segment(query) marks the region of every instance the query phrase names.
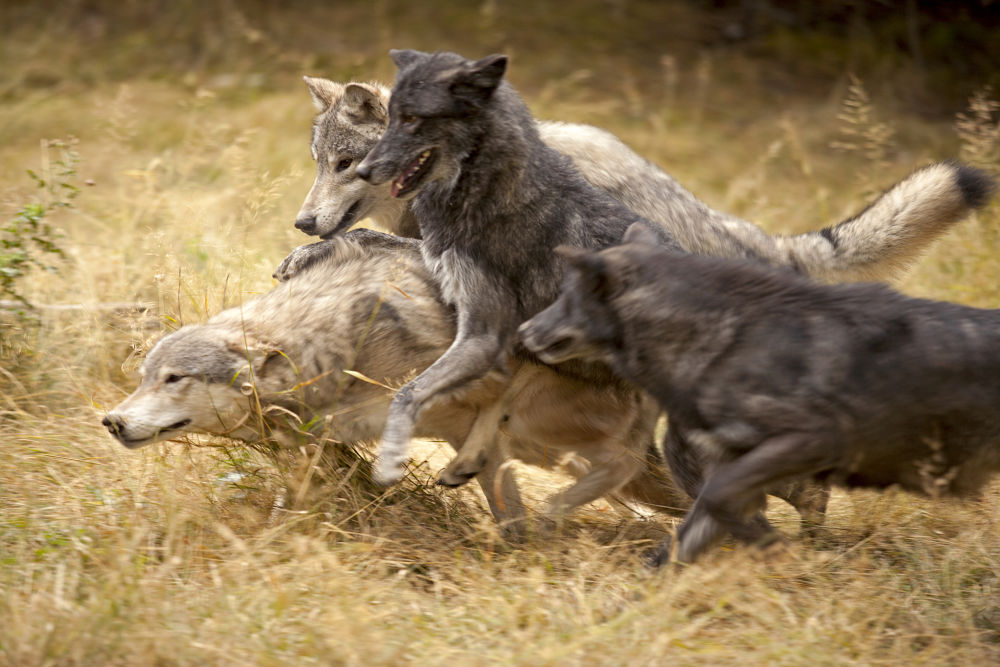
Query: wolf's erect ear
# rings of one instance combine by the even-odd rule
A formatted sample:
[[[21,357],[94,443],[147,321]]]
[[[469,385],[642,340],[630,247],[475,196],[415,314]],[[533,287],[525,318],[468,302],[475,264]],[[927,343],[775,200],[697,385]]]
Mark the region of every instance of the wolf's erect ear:
[[[402,69],[417,60],[425,54],[419,51],[406,49],[402,50],[398,49],[393,49],[389,51],[389,56],[398,69]]]
[[[344,89],[343,105],[344,113],[355,123],[373,123],[385,125],[388,119],[387,111],[383,102],[377,91],[371,87],[364,84],[354,83],[348,83]]]
[[[308,88],[314,104],[318,111],[323,112],[327,110],[343,93],[344,85],[323,78],[304,76],[303,79]]]
[[[271,375],[278,367],[288,365],[277,363],[282,359],[287,359],[283,352],[276,347],[263,344],[248,336],[245,339],[242,336],[225,341],[228,349],[243,359],[238,368],[234,373],[233,380],[237,384],[249,381],[251,374],[247,371],[252,371],[253,379],[258,380]]]
[[[607,261],[599,252],[566,246],[558,246],[554,251],[559,255],[567,260],[571,271],[575,271],[579,277],[579,284],[584,291],[601,299],[610,298],[620,291],[621,281]]]
[[[466,63],[464,67],[455,70],[450,85],[450,89],[454,95],[477,101],[484,101],[489,98],[500,83],[506,70],[508,58],[504,55],[491,55],[476,61]]]
[[[637,222],[629,226],[622,239],[622,244],[631,244],[633,243],[651,245],[660,245],[660,240],[656,234],[643,223]]]

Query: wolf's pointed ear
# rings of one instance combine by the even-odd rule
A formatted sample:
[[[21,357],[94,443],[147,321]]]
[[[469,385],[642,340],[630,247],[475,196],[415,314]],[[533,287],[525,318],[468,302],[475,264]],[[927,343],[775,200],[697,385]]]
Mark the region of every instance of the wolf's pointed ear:
[[[662,242],[657,236],[654,231],[645,224],[640,222],[636,222],[629,226],[624,235],[621,242],[623,244],[630,244],[634,243],[652,245],[658,245]]]
[[[588,293],[603,299],[610,298],[620,291],[621,281],[607,261],[599,252],[567,246],[558,246],[554,251],[559,255],[567,260],[571,271],[575,271],[578,275],[580,280],[579,285]]]
[[[318,111],[323,112],[327,110],[337,99],[343,92],[344,85],[323,78],[304,76],[303,79],[310,93],[314,104]]]
[[[286,355],[277,347],[263,344],[248,336],[241,336],[226,341],[227,348],[243,360],[239,365],[232,378],[232,382],[246,382],[250,380],[251,372],[255,381],[269,376],[280,366],[285,366],[289,364],[277,364],[280,359],[287,359]]]
[[[386,125],[388,118],[386,107],[377,90],[365,84],[353,83],[347,83],[344,89],[343,104],[344,113],[355,123],[372,123]]]
[[[390,57],[393,62],[400,70],[419,59],[421,56],[426,55],[419,51],[407,49],[393,49],[388,52]]]
[[[473,62],[467,62],[464,67],[455,70],[450,83],[450,89],[455,95],[478,101],[484,101],[489,98],[500,83],[505,73],[508,59],[505,55],[494,54]]]

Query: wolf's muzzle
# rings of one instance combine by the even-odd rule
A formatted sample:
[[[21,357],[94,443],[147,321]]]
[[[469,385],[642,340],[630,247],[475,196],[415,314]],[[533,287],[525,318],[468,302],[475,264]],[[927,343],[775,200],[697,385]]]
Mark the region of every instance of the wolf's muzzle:
[[[105,426],[112,435],[118,435],[120,431],[125,425],[124,418],[116,415],[108,414],[102,419],[102,425]]]
[[[317,221],[315,216],[309,216],[296,219],[294,226],[301,231],[309,235],[316,235],[316,229]]]

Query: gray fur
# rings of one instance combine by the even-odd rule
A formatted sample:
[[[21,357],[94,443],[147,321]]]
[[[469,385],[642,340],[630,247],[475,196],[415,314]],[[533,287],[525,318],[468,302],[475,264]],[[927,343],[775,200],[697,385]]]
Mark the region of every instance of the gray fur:
[[[571,263],[562,294],[554,304],[521,327],[523,344],[551,364],[578,357],[610,363],[616,372],[650,393],[671,416],[672,450],[692,452],[708,471],[694,506],[678,533],[678,559],[690,562],[726,532],[751,542],[771,534],[768,525],[749,521],[763,504],[765,491],[793,480],[814,479],[849,487],[883,488],[892,485],[932,497],[973,495],[1000,467],[1000,312],[906,297],[878,284],[824,285],[756,264],[673,253],[658,246],[657,238],[636,227],[626,235],[625,244],[599,252],[569,249],[561,251]]]
[[[473,63],[455,54],[392,53],[397,62],[405,60],[389,103],[390,121],[385,134],[357,168],[356,175],[377,185],[392,180],[391,194],[413,199],[413,210],[420,228],[424,258],[456,308],[458,322],[455,342],[439,360],[395,395],[379,450],[378,477],[387,484],[399,479],[413,425],[424,408],[435,396],[461,388],[504,362],[518,324],[546,306],[556,295],[563,264],[553,260],[552,249],[562,243],[601,248],[619,240],[629,224],[643,220],[610,196],[589,186],[567,157],[542,144],[530,113],[510,86],[501,80],[507,59],[496,55]],[[651,223],[645,222],[664,244],[677,247],[668,233]]]
[[[706,248],[693,243],[707,208],[691,198],[671,196],[678,206],[677,227],[693,232],[689,238],[674,228],[646,220],[608,194],[587,184],[568,158],[542,142],[535,123],[523,102],[503,79],[507,58],[498,55],[471,62],[454,53],[391,52],[393,57],[400,69],[389,105],[389,122],[386,132],[356,169],[356,175],[376,185],[391,181],[390,195],[413,200],[412,209],[423,237],[423,255],[458,313],[458,332],[452,347],[432,366],[396,394],[382,441],[377,471],[382,482],[391,483],[399,478],[413,424],[424,406],[437,395],[459,388],[490,370],[505,358],[517,325],[554,301],[564,266],[552,253],[559,244],[598,249],[617,243],[628,226],[638,222],[666,248],[744,256],[782,263],[776,253],[760,254],[741,241]],[[592,367],[574,370],[605,381],[608,375]],[[690,206],[704,214],[695,223],[684,226]],[[802,268],[789,252],[783,263]],[[968,210],[961,195],[961,206],[952,202],[951,209]],[[829,245],[827,237],[815,235]]]
[[[592,126],[538,120],[537,129],[542,142],[568,156],[589,183],[613,196],[638,214],[661,225],[689,252],[719,256],[751,258],[789,267],[825,281],[889,279],[912,262],[929,243],[974,209],[986,204],[992,185],[982,172],[953,162],[937,163],[911,174],[857,215],[819,231],[790,236],[772,236],[748,221],[710,208],[655,165],[634,152],[612,134]],[[388,124],[389,89],[375,82],[339,84],[322,78],[304,77],[319,113],[313,124],[311,151],[317,163],[317,177],[298,215],[296,226],[308,233],[329,238],[362,218],[370,218],[380,229],[396,234],[419,237],[420,233],[408,201],[391,197],[388,184],[372,188],[356,176],[355,167],[376,143]],[[346,159],[353,165],[339,172],[333,166]]]
[[[454,314],[442,301],[439,289],[420,259],[419,241],[359,229],[321,245],[319,250],[282,264],[286,281],[262,296],[211,317],[205,324],[186,326],[160,340],[143,361],[141,386],[104,417],[104,425],[127,447],[136,447],[191,431],[214,433],[247,440],[284,439],[280,424],[290,411],[307,423],[319,415],[332,415],[332,438],[354,443],[376,439],[382,430],[393,391],[342,373],[348,368],[389,387],[397,386],[441,356],[454,336]],[[663,510],[683,510],[690,503],[673,487],[667,469],[650,454],[649,423],[659,411],[649,399],[640,405],[634,393],[585,386],[537,364],[521,363],[503,373],[490,374],[461,393],[431,405],[417,424],[416,434],[446,440],[457,449],[483,438],[497,438],[497,422],[505,420],[504,436],[498,446],[476,444],[474,448],[487,454],[479,480],[497,520],[515,521],[525,514],[511,475],[497,475],[506,453],[532,464],[552,469],[568,451],[558,446],[569,441],[580,456],[568,470],[580,480],[548,503],[551,516],[561,515],[580,504],[610,493]],[[608,470],[625,463],[631,474],[622,476]],[[254,418],[258,398],[265,418],[262,425]],[[503,406],[505,415],[490,411]]]

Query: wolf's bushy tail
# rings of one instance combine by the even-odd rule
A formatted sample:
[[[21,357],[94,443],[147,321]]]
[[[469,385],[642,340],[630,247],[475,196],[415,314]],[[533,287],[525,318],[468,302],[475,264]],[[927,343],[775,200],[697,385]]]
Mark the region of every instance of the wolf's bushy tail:
[[[922,168],[893,186],[857,215],[835,225],[818,231],[787,237],[774,237],[782,256],[781,263],[793,266],[802,272],[826,281],[875,280],[887,278],[907,267],[935,239],[974,210],[985,205],[996,188],[994,180],[984,171],[953,161],[945,161]]]
[[[636,213],[663,226],[687,252],[713,256],[745,258],[793,268],[818,279],[833,282],[890,278],[916,259],[930,243],[973,210],[986,204],[996,187],[987,172],[952,161],[938,162],[917,171],[893,186],[859,214],[827,229],[793,236],[774,236],[749,221],[710,208],[658,167],[632,151],[614,135],[590,126],[542,121],[538,128],[545,143],[569,156],[588,182],[608,192]]]

